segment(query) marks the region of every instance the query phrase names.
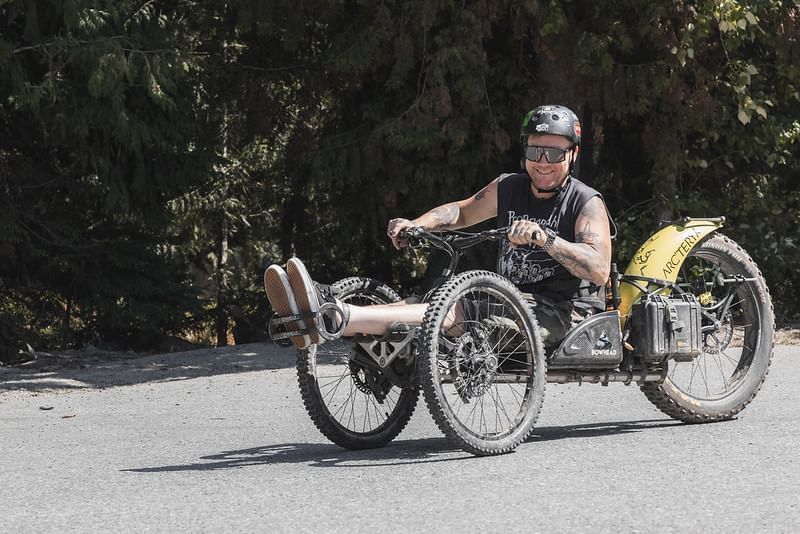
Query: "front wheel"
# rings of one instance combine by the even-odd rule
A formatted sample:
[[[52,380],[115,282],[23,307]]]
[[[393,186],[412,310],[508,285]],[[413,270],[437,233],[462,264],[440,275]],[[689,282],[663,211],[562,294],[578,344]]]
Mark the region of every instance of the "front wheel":
[[[298,381],[304,405],[315,426],[332,442],[349,449],[366,449],[384,446],[397,436],[407,424],[414,410],[419,394],[418,386],[397,387],[367,355],[359,355],[353,341],[341,338],[321,345],[311,345],[305,350],[298,350],[297,361]],[[385,304],[401,300],[396,292],[385,284],[363,277],[352,277],[341,280],[332,286],[341,300],[347,303],[359,305]],[[395,374],[410,374],[414,371],[399,358],[393,363]]]
[[[730,419],[741,411],[756,396],[767,375],[773,353],[774,317],[770,295],[764,279],[756,264],[743,249],[730,239],[720,234],[715,234],[693,249],[681,267],[677,283],[683,290],[692,292],[703,307],[703,354],[687,362],[668,360],[667,376],[663,383],[646,384],[640,387],[649,400],[667,415],[686,422],[697,423]]]
[[[440,287],[430,300],[422,325],[420,353],[418,362],[424,395],[433,419],[450,441],[469,452],[478,455],[494,455],[512,451],[529,435],[541,409],[545,385],[546,362],[539,328],[528,304],[518,290],[506,279],[488,271],[468,271],[455,277]]]

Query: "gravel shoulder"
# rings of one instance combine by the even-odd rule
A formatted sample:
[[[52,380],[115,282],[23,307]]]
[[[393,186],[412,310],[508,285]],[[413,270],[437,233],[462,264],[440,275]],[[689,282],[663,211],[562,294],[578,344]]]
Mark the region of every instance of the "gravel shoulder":
[[[28,360],[11,365],[0,366],[0,397],[11,392],[26,392],[65,391],[90,388],[106,388],[151,382],[184,380],[206,376],[254,371],[292,368],[295,364],[295,353],[293,349],[279,347],[271,342],[264,342],[223,347],[206,348],[158,354],[105,351],[93,348],[52,353],[36,351],[23,356]],[[800,328],[793,326],[776,330],[775,341],[776,345],[800,346]]]
[[[91,349],[53,353],[38,352],[27,362],[0,367],[0,396],[13,391],[39,392],[64,391],[91,388],[104,388],[144,383],[183,380],[206,376],[254,371],[280,369],[293,367],[295,362],[295,351],[279,347],[270,342],[157,354],[146,354],[127,352],[114,352]]]

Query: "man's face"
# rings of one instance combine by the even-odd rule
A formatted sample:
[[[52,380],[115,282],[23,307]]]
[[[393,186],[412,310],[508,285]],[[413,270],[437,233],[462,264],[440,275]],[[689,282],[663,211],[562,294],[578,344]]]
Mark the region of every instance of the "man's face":
[[[545,155],[541,156],[538,161],[525,160],[525,166],[533,184],[537,189],[546,190],[558,187],[563,182],[567,175],[571,164],[578,155],[578,146],[571,150],[572,143],[566,138],[559,135],[528,135],[527,146],[534,146],[563,149],[568,151],[564,160],[556,163],[550,163]]]

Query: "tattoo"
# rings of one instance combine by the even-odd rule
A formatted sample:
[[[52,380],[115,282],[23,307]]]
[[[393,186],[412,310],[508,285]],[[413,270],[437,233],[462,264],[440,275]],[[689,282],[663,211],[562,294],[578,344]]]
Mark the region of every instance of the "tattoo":
[[[486,194],[492,184],[489,184],[482,189],[474,195],[474,199],[476,200],[480,200],[485,197]]]
[[[592,221],[597,224],[600,219],[608,216],[602,201],[592,199],[585,205],[578,218],[585,220],[584,226],[575,236],[575,244],[562,240],[557,241],[555,246],[551,249],[551,256],[575,276],[585,280],[592,280],[605,273],[610,263],[607,250],[608,245],[598,232],[594,231],[592,227]]]
[[[604,202],[599,197],[595,197],[586,202],[578,216],[580,218],[585,218],[589,220],[595,220],[607,216],[607,213]]]
[[[575,235],[575,242],[578,243],[594,244],[598,242],[599,238],[599,234],[591,230],[591,226],[589,221],[587,221],[582,230]]]
[[[593,249],[586,247],[582,247],[575,249],[563,250],[562,247],[558,247],[562,250],[553,251],[553,258],[564,266],[572,274],[581,279],[588,280],[592,280],[597,272],[602,266],[599,260],[597,252]]]
[[[441,230],[446,229],[457,222],[460,214],[460,209],[457,203],[453,202],[433,209],[430,213],[436,223],[433,230]]]

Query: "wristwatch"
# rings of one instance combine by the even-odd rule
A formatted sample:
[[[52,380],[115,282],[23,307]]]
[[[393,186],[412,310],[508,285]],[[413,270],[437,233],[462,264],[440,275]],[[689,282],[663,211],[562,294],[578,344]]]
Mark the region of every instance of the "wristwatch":
[[[555,240],[558,235],[555,231],[550,228],[544,228],[544,232],[547,237],[546,241],[541,247],[544,251],[549,253],[549,250],[552,246]]]

